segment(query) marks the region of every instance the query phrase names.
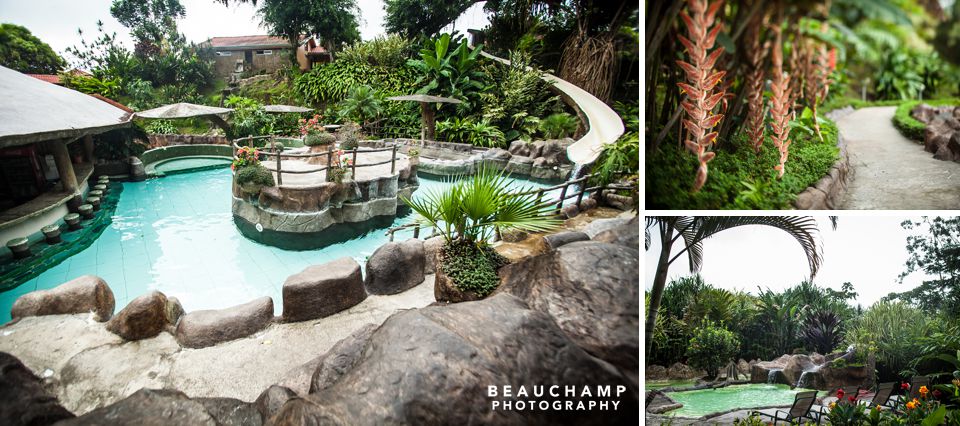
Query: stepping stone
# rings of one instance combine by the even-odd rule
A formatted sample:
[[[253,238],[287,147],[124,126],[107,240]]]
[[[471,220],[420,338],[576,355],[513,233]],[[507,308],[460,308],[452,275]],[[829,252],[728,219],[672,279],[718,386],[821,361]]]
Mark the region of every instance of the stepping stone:
[[[31,254],[29,246],[29,242],[27,238],[21,237],[9,240],[6,244],[7,248],[11,250],[15,259],[22,259],[30,256]]]
[[[79,213],[68,213],[64,218],[69,230],[77,230],[82,228],[82,225],[80,223],[81,219]]]
[[[99,197],[88,197],[86,201],[87,201],[88,204],[92,205],[93,209],[93,211],[98,211],[100,210],[101,200]]]
[[[47,243],[53,245],[61,242],[61,230],[59,226],[60,225],[53,224],[44,226],[41,230],[45,237]]]
[[[93,206],[90,204],[84,204],[80,206],[79,206],[78,210],[81,216],[85,219],[92,219],[93,217]]]
[[[282,318],[284,322],[296,322],[325,317],[349,308],[363,301],[367,296],[363,283],[360,266],[356,261],[347,256],[327,263],[308,267],[299,273],[288,277],[282,287],[283,309]]]
[[[273,318],[274,307],[271,297],[262,297],[247,303],[219,310],[203,310],[190,312],[181,316],[176,329],[175,337],[182,346],[192,348],[201,348],[215,345],[219,343],[242,338],[253,334],[265,328]]]

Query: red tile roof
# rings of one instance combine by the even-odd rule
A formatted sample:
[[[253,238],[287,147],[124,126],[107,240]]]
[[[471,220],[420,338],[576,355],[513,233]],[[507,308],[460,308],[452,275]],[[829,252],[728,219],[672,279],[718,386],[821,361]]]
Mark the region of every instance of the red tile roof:
[[[61,83],[60,79],[58,75],[42,74],[26,74],[31,77],[50,83],[55,84],[59,84]]]
[[[289,48],[290,44],[285,38],[263,35],[254,35],[252,36],[220,37],[214,37],[210,39],[210,45],[215,48],[241,48],[245,47],[272,48]]]

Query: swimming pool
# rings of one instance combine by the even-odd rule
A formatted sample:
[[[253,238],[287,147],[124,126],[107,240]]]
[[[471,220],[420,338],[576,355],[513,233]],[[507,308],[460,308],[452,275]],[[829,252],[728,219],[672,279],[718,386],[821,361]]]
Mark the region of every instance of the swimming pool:
[[[683,404],[681,408],[664,413],[665,415],[683,417],[698,418],[708,414],[738,409],[743,409],[781,405],[791,405],[795,398],[796,393],[806,390],[798,388],[792,389],[787,385],[779,384],[742,384],[710,389],[676,392],[670,392],[665,394],[677,402]]]
[[[226,168],[169,175],[141,182],[125,182],[110,225],[90,246],[15,288],[0,294],[0,324],[10,321],[10,309],[17,297],[31,291],[51,288],[82,275],[93,274],[102,277],[114,292],[117,312],[135,297],[153,290],[178,298],[186,311],[223,308],[247,302],[257,297],[268,296],[274,298],[276,314],[280,314],[282,284],[288,276],[299,272],[310,265],[319,264],[346,256],[364,264],[367,256],[388,240],[386,228],[411,222],[414,218],[409,212],[392,220],[377,222],[382,226],[361,228],[348,239],[317,250],[293,251],[260,244],[243,237],[235,227],[231,210],[231,171]],[[415,198],[446,185],[444,181],[421,174]],[[536,182],[517,179],[512,183],[516,188],[547,186]],[[409,239],[409,234],[398,234],[398,239]]]

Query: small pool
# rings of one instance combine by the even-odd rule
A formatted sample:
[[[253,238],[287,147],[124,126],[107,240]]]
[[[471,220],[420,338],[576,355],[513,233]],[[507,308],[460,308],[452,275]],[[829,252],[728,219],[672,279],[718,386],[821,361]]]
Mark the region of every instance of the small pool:
[[[117,312],[134,298],[154,289],[178,298],[186,311],[223,308],[243,303],[262,296],[272,296],[277,314],[281,311],[281,289],[285,279],[311,265],[324,263],[344,256],[351,257],[363,264],[376,248],[387,242],[385,229],[414,221],[408,209],[403,216],[378,222],[379,227],[367,226],[336,243],[321,249],[300,251],[286,250],[257,243],[242,236],[235,226],[231,210],[231,169],[219,168],[171,175],[141,182],[125,182],[111,223],[91,245],[14,288],[0,294],[0,324],[9,322],[11,306],[19,296],[31,291],[51,288],[82,275],[93,274],[102,277],[113,290]],[[414,194],[414,198],[448,185],[444,180],[420,174],[420,188]],[[511,183],[515,188],[547,186],[536,182],[516,179]],[[400,241],[412,235],[398,234]]]
[[[159,161],[154,165],[154,169],[162,175],[181,173],[191,171],[215,168],[225,168],[230,166],[232,159],[228,157],[206,156],[191,156],[187,157],[177,158]]]
[[[682,408],[665,413],[665,415],[681,417],[698,418],[708,414],[732,410],[792,404],[797,393],[806,389],[791,389],[788,385],[778,384],[743,384],[711,389],[677,392],[667,392],[668,396],[677,402],[683,404]]]

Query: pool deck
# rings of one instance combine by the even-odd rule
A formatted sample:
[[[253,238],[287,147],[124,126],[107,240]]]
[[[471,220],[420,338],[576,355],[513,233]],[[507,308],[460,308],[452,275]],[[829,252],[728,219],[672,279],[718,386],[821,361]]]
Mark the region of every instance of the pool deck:
[[[365,152],[361,150],[357,156],[356,176],[352,180],[361,181],[367,181],[374,180],[397,173],[401,170],[410,166],[409,157],[398,152],[394,171],[391,172],[391,151]],[[286,158],[281,160],[282,186],[293,187],[304,187],[315,186],[326,182],[326,170],[317,172],[305,173],[286,173],[290,171],[300,171],[316,169],[322,165],[310,164],[301,159]],[[261,163],[272,171],[276,180],[276,163],[274,159],[269,159]],[[365,164],[385,163],[376,165],[363,167]]]
[[[252,403],[266,387],[279,383],[301,394],[306,394],[319,357],[339,341],[368,324],[380,324],[396,311],[427,306],[434,301],[434,275],[428,275],[423,283],[402,293],[386,296],[370,295],[361,303],[345,311],[321,319],[296,323],[274,323],[264,330],[248,337],[201,349],[182,348],[167,331],[151,339],[127,342],[106,330],[103,324],[94,322],[89,314],[28,317],[0,328],[0,350],[14,355],[39,376],[67,409],[79,415],[117,401],[142,388],[174,387],[193,397],[231,397]]]

